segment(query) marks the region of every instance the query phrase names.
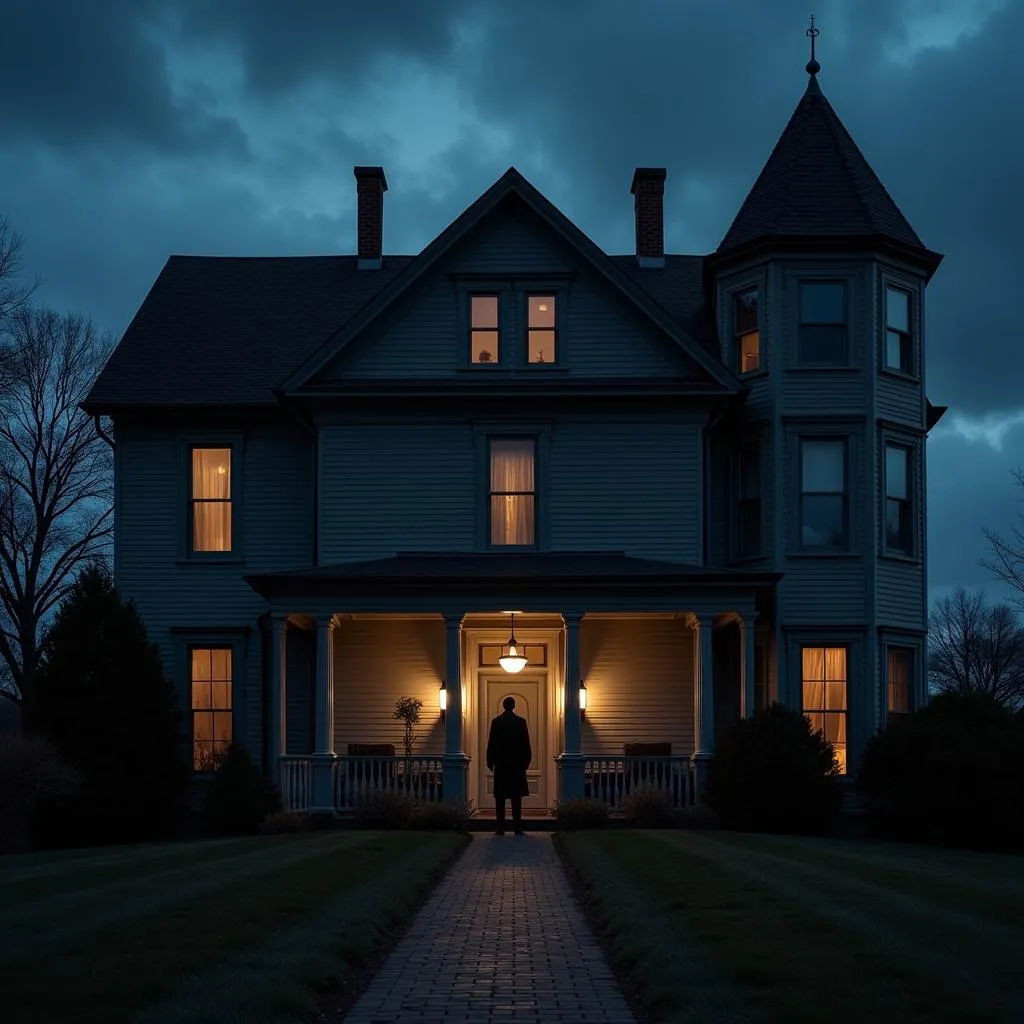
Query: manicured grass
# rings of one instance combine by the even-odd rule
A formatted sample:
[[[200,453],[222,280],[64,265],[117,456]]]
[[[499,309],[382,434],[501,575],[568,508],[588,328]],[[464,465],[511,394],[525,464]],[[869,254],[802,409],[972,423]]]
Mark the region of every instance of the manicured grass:
[[[1024,858],[865,842],[693,831],[570,833],[559,837],[560,848],[584,886],[585,897],[608,940],[614,957],[656,1022],[806,1022],[810,1024],[911,1024],[915,1022],[1019,1022],[1024,1020]]]
[[[463,845],[461,838],[444,834],[335,832],[91,851],[46,857],[19,856],[0,859],[0,989],[4,1024],[58,1021],[67,1024],[173,1021],[268,1024],[305,1019],[324,986],[341,980],[369,958]]]

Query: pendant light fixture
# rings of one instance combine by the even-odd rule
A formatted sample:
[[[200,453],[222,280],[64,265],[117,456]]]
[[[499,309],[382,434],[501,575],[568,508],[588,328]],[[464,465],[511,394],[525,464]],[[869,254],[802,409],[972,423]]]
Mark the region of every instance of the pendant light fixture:
[[[515,638],[514,631],[514,611],[511,615],[511,631],[510,640],[503,646],[501,654],[498,660],[502,669],[512,675],[520,672],[527,666],[527,660]]]

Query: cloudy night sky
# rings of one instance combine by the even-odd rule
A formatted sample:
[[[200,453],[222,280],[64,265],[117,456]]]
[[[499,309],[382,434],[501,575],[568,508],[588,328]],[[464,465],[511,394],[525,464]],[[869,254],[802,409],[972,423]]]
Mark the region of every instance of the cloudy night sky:
[[[671,252],[708,253],[717,246],[806,87],[808,4],[802,0],[395,0],[368,4],[323,0],[35,0],[8,6],[0,74],[0,211],[25,238],[24,267],[45,280],[37,298],[61,311],[79,310],[120,336],[170,253],[261,256],[354,252],[354,164],[384,164],[388,179],[384,227],[386,252],[416,253],[512,164],[607,252],[633,251],[632,168],[666,165],[666,246]],[[1004,594],[977,561],[985,552],[982,525],[1006,530],[1021,507],[1009,470],[1024,462],[1024,362],[1020,299],[1024,268],[1024,123],[1023,0],[822,0],[816,7],[821,88],[925,244],[947,256],[927,292],[927,391],[933,402],[951,407],[929,443],[930,581],[933,595],[960,583]]]

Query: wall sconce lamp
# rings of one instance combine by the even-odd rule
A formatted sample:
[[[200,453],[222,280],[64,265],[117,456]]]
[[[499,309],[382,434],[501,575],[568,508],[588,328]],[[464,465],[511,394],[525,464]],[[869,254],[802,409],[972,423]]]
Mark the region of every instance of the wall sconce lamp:
[[[581,680],[579,687],[579,703],[581,718],[585,717],[588,700],[587,688],[585,682]]]
[[[446,681],[443,680],[438,691],[438,703],[441,721],[445,720],[448,702],[448,694],[446,686]]]

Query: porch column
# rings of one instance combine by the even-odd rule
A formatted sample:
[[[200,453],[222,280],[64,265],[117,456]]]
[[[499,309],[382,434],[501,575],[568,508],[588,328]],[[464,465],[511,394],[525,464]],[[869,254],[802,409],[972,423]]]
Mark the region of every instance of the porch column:
[[[267,762],[268,776],[277,785],[281,777],[280,758],[287,753],[286,734],[286,689],[287,685],[286,646],[287,615],[271,615],[270,626],[271,652],[270,659],[270,688],[268,714],[269,720]]]
[[[564,746],[561,758],[561,786],[560,799],[582,798],[584,794],[584,761],[581,748],[580,683],[581,662],[579,633],[582,614],[574,611],[562,613],[565,626],[565,665],[563,722],[564,732]]]
[[[741,616],[739,623],[741,639],[741,699],[740,704],[742,718],[751,717],[755,711],[755,635],[754,628],[757,615]]]
[[[447,697],[447,706],[445,714],[445,753],[443,759],[443,792],[445,800],[452,799],[465,800],[467,796],[467,773],[469,758],[463,749],[462,666],[461,661],[463,612],[444,614],[445,632],[445,681]]]
[[[712,755],[714,746],[714,710],[713,649],[712,642],[713,620],[711,616],[691,614],[690,625],[694,632],[694,662],[693,685],[694,713],[694,752],[692,757],[696,799],[701,799],[706,785],[707,765]]]
[[[314,720],[313,791],[312,812],[333,813],[335,809],[333,780],[335,759],[334,742],[334,646],[333,642],[335,623],[333,616],[320,616],[316,620],[316,642]]]

